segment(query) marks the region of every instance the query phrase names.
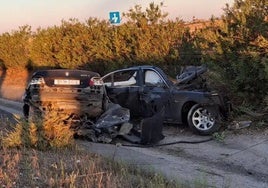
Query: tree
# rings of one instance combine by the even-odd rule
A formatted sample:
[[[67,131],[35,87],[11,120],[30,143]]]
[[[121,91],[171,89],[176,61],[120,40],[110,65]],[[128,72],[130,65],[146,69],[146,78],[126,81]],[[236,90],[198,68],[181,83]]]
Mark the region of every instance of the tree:
[[[161,9],[164,5],[162,1],[159,5],[158,5],[154,3],[150,3],[148,9],[147,7],[145,11],[143,11],[141,5],[137,5],[133,8],[130,9],[129,12],[125,13],[123,13],[123,17],[124,16],[127,18],[129,23],[133,23],[137,24],[138,27],[140,27],[144,26],[148,24],[156,24],[160,23],[164,21],[168,14],[163,12]]]
[[[267,21],[268,3],[266,0],[236,0],[233,7],[226,6],[224,19],[226,26],[227,37],[224,37],[221,42],[224,47],[225,57],[231,62],[229,66],[231,71],[229,74],[230,79],[234,80],[236,90],[246,99],[250,101],[262,102],[268,91],[268,74],[267,70],[268,64],[268,19]],[[230,53],[230,59],[228,56]],[[227,40],[223,39],[227,38]]]
[[[30,48],[31,42],[31,27],[27,25],[25,26],[19,27],[19,31],[14,31],[11,33],[5,33],[0,36],[0,59],[2,60],[5,67],[8,68],[12,67],[17,68],[25,68],[27,65],[30,58],[29,55]]]
[[[268,0],[235,0],[233,6],[226,5],[222,18],[224,23],[218,27],[214,27],[214,31],[209,29],[210,36],[206,31],[206,37],[211,36],[207,43],[207,49],[213,51],[213,60],[218,64],[214,64],[224,73],[225,78],[233,90],[240,98],[244,102],[258,104],[262,103],[267,95],[268,89],[268,40],[268,23],[267,14]],[[205,44],[204,39],[202,44]]]
[[[87,47],[89,38],[87,28],[84,24],[75,19],[71,19],[67,21],[62,20],[61,26],[55,26],[51,28],[43,29],[38,30],[34,37],[33,43],[33,47],[31,51],[31,55],[33,59],[34,66],[40,67],[45,66],[57,67],[68,68],[77,68],[82,64],[88,62]]]
[[[162,11],[163,3],[158,4],[150,3],[148,7],[144,11],[140,5],[136,5],[135,7],[130,9],[127,13],[122,13],[128,20],[124,27],[130,30],[131,35],[128,36],[127,45],[132,47],[129,49],[130,55],[131,53],[132,62],[158,65],[164,67],[172,60],[172,64],[178,60],[178,51],[177,46],[184,31],[181,20],[174,22],[165,20],[168,14]]]

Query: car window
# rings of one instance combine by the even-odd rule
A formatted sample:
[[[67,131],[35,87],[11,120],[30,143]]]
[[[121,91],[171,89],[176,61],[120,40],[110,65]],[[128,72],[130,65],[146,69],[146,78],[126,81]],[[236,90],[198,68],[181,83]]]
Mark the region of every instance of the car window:
[[[147,70],[145,73],[145,85],[150,86],[164,86],[164,83],[161,77],[155,72],[151,70]]]
[[[124,71],[116,72],[110,75],[103,80],[105,85],[110,86],[133,86],[137,85],[137,81],[136,78],[137,72],[134,70],[126,70],[128,71]]]

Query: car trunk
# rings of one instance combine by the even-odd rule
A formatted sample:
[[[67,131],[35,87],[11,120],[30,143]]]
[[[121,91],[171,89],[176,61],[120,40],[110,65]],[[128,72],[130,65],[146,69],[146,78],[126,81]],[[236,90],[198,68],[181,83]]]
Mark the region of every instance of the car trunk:
[[[96,73],[88,71],[74,70],[67,70],[62,69],[58,70],[51,70],[39,71],[34,74],[32,78],[32,83],[29,88],[29,90],[31,97],[30,104],[38,108],[43,111],[47,111],[50,109],[56,110],[60,110],[67,113],[80,115],[85,114],[91,117],[95,117],[100,115],[103,112],[102,105],[104,97],[104,90],[103,85],[94,85],[92,78],[100,76]]]

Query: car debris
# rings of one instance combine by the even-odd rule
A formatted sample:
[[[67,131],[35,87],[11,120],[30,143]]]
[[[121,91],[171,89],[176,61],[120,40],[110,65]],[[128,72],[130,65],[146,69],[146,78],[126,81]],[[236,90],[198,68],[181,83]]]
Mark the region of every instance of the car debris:
[[[181,73],[176,76],[177,84],[179,85],[180,83],[180,85],[184,84],[188,84],[199,76],[206,72],[207,71],[207,67],[203,65],[201,66],[190,66],[182,67],[181,72]]]
[[[110,103],[106,110],[98,119],[95,124],[95,127],[100,129],[104,128],[108,128],[128,122],[130,119],[130,114],[128,109],[124,108],[117,104]]]
[[[242,129],[248,127],[252,124],[252,121],[246,120],[242,121],[233,121],[228,127],[228,129],[233,130],[237,130]]]
[[[161,122],[162,116],[158,113],[151,117],[142,119],[140,121],[132,122],[130,119],[130,114],[128,109],[124,108],[117,104],[109,103],[108,106],[107,111],[100,116],[95,123],[91,121],[81,121],[82,125],[77,126],[76,136],[79,137],[85,138],[91,141],[95,142],[99,142],[110,143],[119,136],[133,143],[138,144],[149,144],[156,143],[164,138],[162,134],[163,119]]]
[[[119,105],[117,104],[109,103],[107,109],[101,116],[97,118],[96,122],[90,121],[92,120],[86,121],[82,121],[81,120],[80,125],[76,126],[78,131],[77,130],[76,136],[79,137],[83,137],[91,141],[95,142],[99,142],[110,143],[115,138],[119,135],[124,134],[129,134],[130,130],[127,126],[130,119],[129,110],[125,108],[123,108]],[[124,132],[123,130],[124,128],[125,130]]]

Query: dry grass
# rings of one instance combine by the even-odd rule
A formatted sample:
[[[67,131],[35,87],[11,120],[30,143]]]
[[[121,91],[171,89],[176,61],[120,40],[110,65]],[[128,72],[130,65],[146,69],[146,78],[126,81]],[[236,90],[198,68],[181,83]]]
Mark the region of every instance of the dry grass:
[[[162,177],[156,174],[150,173],[145,173],[135,167],[132,167],[110,161],[95,155],[91,154],[74,147],[73,148],[45,151],[41,151],[23,148],[21,149],[2,149],[1,152],[0,163],[1,167],[0,172],[0,184],[4,187],[177,187],[176,183],[171,183],[167,181]]]
[[[33,120],[29,121],[29,122],[23,119],[17,119],[17,123],[13,130],[8,131],[7,135],[2,139],[2,143],[3,147],[19,147],[34,148],[40,150],[45,150],[53,148],[66,147],[73,145],[73,132],[70,128],[71,124],[65,124],[62,120],[65,118],[63,114],[50,112],[47,116],[41,117],[33,117]]]
[[[88,153],[88,152],[79,148],[73,141],[70,136],[64,137],[63,135],[69,135],[70,130],[59,128],[60,123],[57,118],[40,121],[28,123],[20,119],[14,129],[2,132],[0,140],[1,147],[0,152],[0,187],[77,187],[81,188],[86,187],[135,187],[180,187],[177,183],[168,181],[162,176],[148,171],[144,172],[135,166],[130,166],[107,159],[101,157],[97,155]],[[2,127],[10,127],[9,122],[5,120],[1,120]]]

